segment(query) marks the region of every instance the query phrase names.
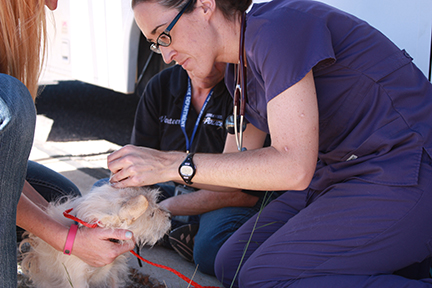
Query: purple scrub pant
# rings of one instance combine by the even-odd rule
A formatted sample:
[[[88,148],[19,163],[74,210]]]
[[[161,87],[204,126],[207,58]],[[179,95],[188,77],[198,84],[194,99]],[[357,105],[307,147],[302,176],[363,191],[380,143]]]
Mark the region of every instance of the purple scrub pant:
[[[280,196],[242,226],[221,248],[216,258],[215,266],[217,278],[227,287],[273,287],[336,287],[340,288],[345,287],[432,287],[432,279],[413,280],[393,274],[394,271],[431,257],[432,245],[432,165],[430,157],[424,151],[420,169],[418,185],[413,187],[386,186],[369,183],[356,179],[350,179],[343,183],[336,184],[323,191],[288,191]],[[242,256],[254,226],[254,231],[242,261]],[[240,268],[237,274],[240,261]]]

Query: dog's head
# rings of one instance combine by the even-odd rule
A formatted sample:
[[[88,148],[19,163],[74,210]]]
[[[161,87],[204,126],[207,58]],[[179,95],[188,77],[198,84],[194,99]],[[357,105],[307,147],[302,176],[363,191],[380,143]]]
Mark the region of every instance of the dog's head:
[[[107,184],[96,188],[81,198],[77,199],[74,210],[78,218],[88,222],[96,222],[100,227],[117,229],[118,228],[131,230],[134,233],[135,241],[141,245],[147,244],[152,245],[166,233],[170,230],[170,214],[158,206],[157,201],[160,191],[156,189],[145,187],[116,189]]]

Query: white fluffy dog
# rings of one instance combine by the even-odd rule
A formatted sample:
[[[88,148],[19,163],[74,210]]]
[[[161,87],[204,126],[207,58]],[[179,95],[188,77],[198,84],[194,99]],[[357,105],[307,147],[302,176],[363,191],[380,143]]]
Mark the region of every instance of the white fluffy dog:
[[[73,207],[71,214],[86,222],[98,223],[98,226],[109,229],[114,228],[128,229],[133,232],[136,242],[140,245],[154,245],[170,228],[170,216],[168,212],[160,209],[156,202],[159,194],[159,189],[143,188],[135,188],[115,189],[108,184],[94,189],[83,197],[64,199],[55,203],[50,203],[47,213],[68,227],[75,222],[63,216],[63,212]],[[35,235],[29,233],[29,238],[25,238],[21,244],[30,243],[30,251],[23,254],[22,268],[36,287],[57,287],[61,288],[72,287],[76,288],[95,287],[123,287],[126,283],[129,271],[127,260],[129,253],[121,255],[112,263],[100,268],[92,267],[73,255],[66,255],[56,250]]]

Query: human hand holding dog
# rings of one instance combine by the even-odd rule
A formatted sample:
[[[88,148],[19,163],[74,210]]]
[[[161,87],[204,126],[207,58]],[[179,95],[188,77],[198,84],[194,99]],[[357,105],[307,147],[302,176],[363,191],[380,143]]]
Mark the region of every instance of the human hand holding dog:
[[[134,249],[135,245],[132,232],[122,229],[111,230],[107,229],[82,227],[78,230],[73,247],[72,254],[78,257],[89,265],[96,267],[101,267],[111,263],[120,255]],[[121,241],[112,241],[112,239],[117,239]]]
[[[184,183],[184,181],[180,176],[178,170],[180,165],[186,158],[187,154],[183,152],[173,151],[161,151],[145,147],[131,145],[127,145],[107,156],[107,163],[108,168],[111,172],[110,182],[112,187],[116,188],[137,187],[146,186],[169,181],[173,181],[179,183]],[[228,192],[237,191],[237,189],[226,186],[221,186],[220,182],[221,171],[226,174],[232,174],[233,169],[223,169],[216,172],[212,169],[222,164],[227,158],[222,159],[221,155],[230,157],[230,155],[218,154],[212,154],[196,154],[193,161],[201,172],[195,175],[193,187],[207,190]],[[206,163],[198,162],[205,157]],[[229,163],[229,167],[234,166]],[[205,182],[202,181],[204,176]]]
[[[124,253],[133,249],[135,245],[132,232],[124,229],[118,229],[114,230],[106,229],[81,227],[78,231],[72,247],[72,254],[78,257],[91,266],[98,267],[106,265],[114,261],[116,257]],[[56,221],[38,206],[28,199],[25,191],[21,196],[17,209],[17,225],[29,232],[34,234],[40,237],[58,251],[63,251],[69,228]],[[109,239],[115,239],[124,240],[122,244],[113,242]],[[26,182],[25,188],[32,189]]]
[[[175,181],[182,181],[177,171],[179,165],[184,159],[186,155],[185,153],[177,152],[164,152],[153,149],[131,145],[127,145],[109,155],[107,159],[108,163],[108,167],[112,173],[110,180],[112,186],[116,188],[133,187],[145,186],[172,180]]]

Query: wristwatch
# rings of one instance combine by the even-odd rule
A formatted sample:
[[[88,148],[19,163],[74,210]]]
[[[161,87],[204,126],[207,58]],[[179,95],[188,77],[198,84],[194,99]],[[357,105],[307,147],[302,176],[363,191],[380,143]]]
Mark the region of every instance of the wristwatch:
[[[191,185],[189,184],[193,184],[192,181],[191,181],[194,176],[196,172],[196,168],[194,164],[192,159],[194,155],[194,153],[190,153],[185,157],[187,158],[183,161],[179,167],[179,171],[178,169],[180,175],[186,184]]]

